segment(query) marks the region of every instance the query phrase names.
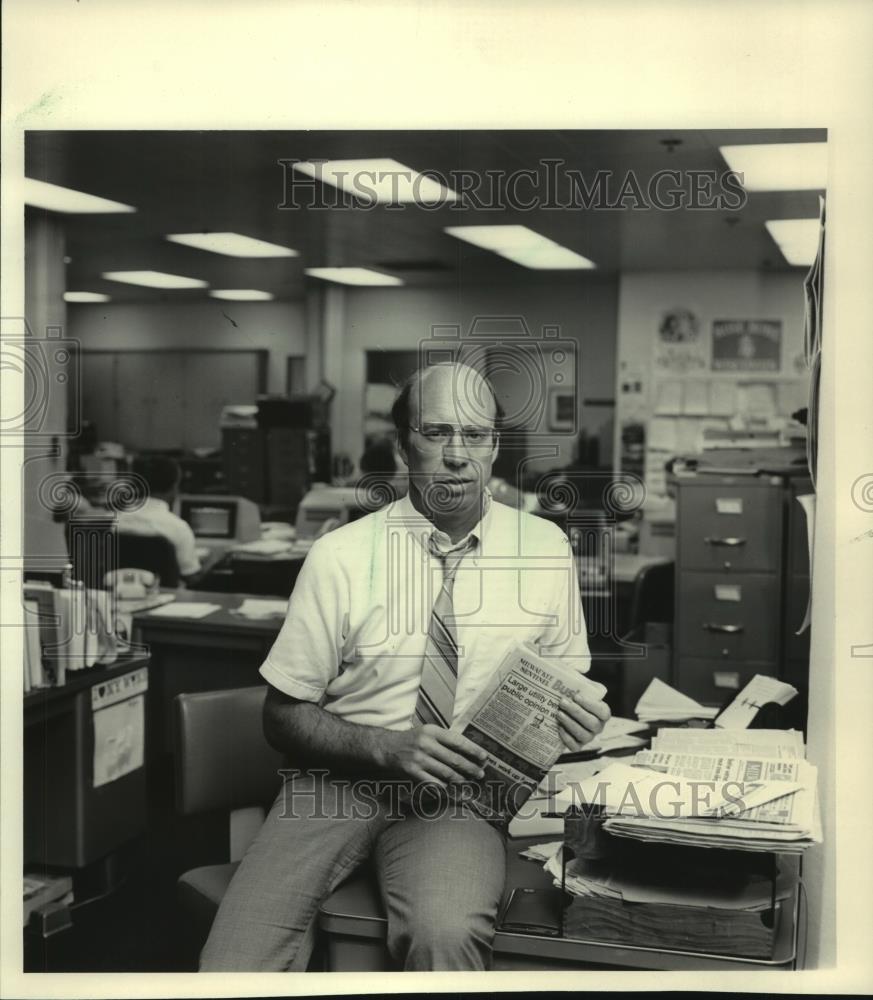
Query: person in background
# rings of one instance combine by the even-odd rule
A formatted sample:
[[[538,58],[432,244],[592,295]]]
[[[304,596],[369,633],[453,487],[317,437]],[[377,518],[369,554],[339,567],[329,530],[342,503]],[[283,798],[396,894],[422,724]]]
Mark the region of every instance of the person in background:
[[[387,503],[398,499],[406,493],[406,477],[399,474],[393,441],[389,438],[379,438],[369,443],[362,455],[359,463],[361,475],[358,481],[359,491],[358,501],[365,510],[377,509]]]
[[[142,507],[136,510],[119,512],[117,516],[117,527],[120,532],[148,535],[160,535],[171,541],[176,551],[180,575],[187,580],[200,573],[201,564],[196,552],[195,536],[190,526],[173,512],[171,508],[177,496],[181,477],[181,470],[177,462],[167,456],[142,456],[135,458],[130,471],[144,480],[148,488],[148,495]]]

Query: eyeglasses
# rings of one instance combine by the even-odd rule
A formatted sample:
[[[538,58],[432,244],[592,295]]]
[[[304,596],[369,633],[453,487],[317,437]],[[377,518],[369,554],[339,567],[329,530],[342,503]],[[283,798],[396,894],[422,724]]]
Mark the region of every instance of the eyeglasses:
[[[491,447],[497,432],[492,428],[467,427],[461,428],[455,428],[450,425],[438,424],[430,424],[425,427],[421,428],[410,425],[410,429],[421,435],[427,445],[436,448],[444,447],[452,441],[456,434],[459,435],[464,445],[469,448]]]

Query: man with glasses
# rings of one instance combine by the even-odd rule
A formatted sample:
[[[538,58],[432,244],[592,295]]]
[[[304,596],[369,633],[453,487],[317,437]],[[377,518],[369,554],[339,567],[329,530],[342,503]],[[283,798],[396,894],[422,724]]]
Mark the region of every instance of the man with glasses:
[[[409,485],[407,496],[317,540],[294,587],[284,625],[260,672],[269,684],[264,716],[266,737],[300,771],[288,780],[226,894],[200,961],[204,971],[306,969],[318,908],[328,894],[367,858],[374,862],[388,921],[388,948],[399,967],[411,970],[482,969],[489,967],[495,916],[504,885],[506,828],[479,816],[471,805],[443,798],[444,809],[433,811],[434,796],[417,795],[481,777],[482,751],[449,726],[468,706],[508,651],[526,641],[582,671],[589,667],[588,647],[571,550],[564,534],[551,523],[492,501],[486,486],[499,445],[497,396],[481,373],[461,364],[440,364],[416,372],[401,389],[392,411]],[[601,730],[610,713],[605,703],[577,697],[564,702],[557,722],[567,748],[576,751]]]

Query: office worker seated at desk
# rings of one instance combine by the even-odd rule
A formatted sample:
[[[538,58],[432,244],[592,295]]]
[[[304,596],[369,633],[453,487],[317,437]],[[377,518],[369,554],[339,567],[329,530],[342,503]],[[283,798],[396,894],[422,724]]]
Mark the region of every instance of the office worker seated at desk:
[[[318,907],[332,890],[368,857],[374,861],[388,920],[388,947],[399,967],[411,970],[481,969],[489,967],[495,918],[505,877],[505,828],[485,821],[468,805],[433,810],[433,800],[374,791],[374,781],[397,779],[416,791],[481,777],[479,747],[446,726],[468,706],[509,649],[527,640],[583,671],[589,668],[587,639],[569,543],[557,526],[493,501],[485,487],[497,449],[497,400],[483,377],[464,365],[440,364],[415,374],[401,391],[392,412],[408,477],[409,495],[315,541],[292,593],[284,625],[260,672],[269,684],[264,713],[265,732],[270,743],[287,754],[292,772],[227,891],[200,959],[202,970],[305,970],[310,955]],[[601,730],[610,713],[604,702],[566,702],[558,722],[567,749],[576,751]]]
[[[143,456],[133,460],[131,471],[142,478],[148,486],[149,494],[141,508],[136,510],[119,512],[117,516],[117,527],[119,532],[146,535],[160,535],[170,540],[175,548],[180,575],[189,581],[201,572],[201,564],[197,554],[195,537],[189,524],[176,515],[171,509],[178,493],[181,476],[181,470],[177,462],[166,456]]]

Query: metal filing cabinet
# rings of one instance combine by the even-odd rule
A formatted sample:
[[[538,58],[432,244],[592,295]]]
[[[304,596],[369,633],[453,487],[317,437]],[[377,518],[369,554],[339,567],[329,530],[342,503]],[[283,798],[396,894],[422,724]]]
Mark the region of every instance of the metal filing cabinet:
[[[225,482],[229,493],[245,497],[256,503],[265,503],[267,494],[267,468],[265,442],[262,432],[256,428],[222,428],[222,446]]]
[[[803,513],[794,499],[798,488],[781,476],[698,475],[677,478],[677,554],[675,652],[675,682],[678,689],[707,705],[720,705],[757,673],[782,677],[805,686],[808,640],[788,639],[802,619],[806,596],[801,561],[789,532],[797,532],[795,513],[788,505],[794,503],[802,523]],[[799,601],[802,594],[803,606],[795,623],[791,602]],[[806,548],[805,527],[801,522],[804,557]]]

